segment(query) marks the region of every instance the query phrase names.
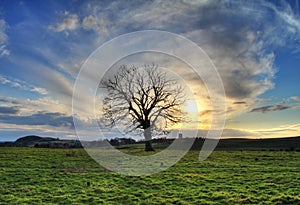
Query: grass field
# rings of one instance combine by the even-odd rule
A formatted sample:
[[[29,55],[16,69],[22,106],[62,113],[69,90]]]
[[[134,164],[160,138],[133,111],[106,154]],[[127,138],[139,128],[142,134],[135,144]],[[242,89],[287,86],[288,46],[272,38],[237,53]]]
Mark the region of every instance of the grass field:
[[[165,171],[154,175],[138,177],[130,177],[111,172],[106,170],[91,159],[83,149],[57,149],[35,148],[16,148],[0,147],[0,204],[131,204],[300,204],[300,152],[291,152],[279,151],[275,152],[263,151],[216,151],[206,160],[202,162],[198,161],[198,151],[191,151],[177,164]],[[123,150],[129,152],[133,151]]]

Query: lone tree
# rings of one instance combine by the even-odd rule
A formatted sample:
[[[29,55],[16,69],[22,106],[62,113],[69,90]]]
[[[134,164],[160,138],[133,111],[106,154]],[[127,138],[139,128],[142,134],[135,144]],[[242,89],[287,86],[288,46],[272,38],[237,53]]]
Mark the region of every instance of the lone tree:
[[[127,132],[138,130],[143,131],[145,142],[145,151],[154,151],[151,142],[153,133],[158,134],[167,133],[167,128],[183,120],[181,107],[185,102],[185,95],[184,90],[177,80],[168,77],[168,74],[160,69],[155,65],[144,65],[141,69],[133,65],[132,66],[122,65],[116,74],[102,80],[99,87],[106,90],[106,94],[103,100],[103,108],[102,106],[103,115],[108,121],[108,126],[112,127],[120,124],[125,125]]]

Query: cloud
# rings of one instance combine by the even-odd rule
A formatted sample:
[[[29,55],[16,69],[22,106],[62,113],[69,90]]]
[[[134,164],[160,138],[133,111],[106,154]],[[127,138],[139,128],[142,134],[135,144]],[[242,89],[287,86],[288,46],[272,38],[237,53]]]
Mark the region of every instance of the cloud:
[[[97,32],[97,33],[101,35],[108,32],[108,27],[109,27],[111,23],[105,18],[107,17],[101,16],[102,15],[96,17],[92,15],[89,15],[83,19],[82,24],[83,29],[88,30],[93,30]]]
[[[4,103],[13,104],[19,104],[19,100],[15,99],[16,98],[4,97],[0,96],[0,102]]]
[[[138,5],[134,4],[130,5],[130,10],[116,11],[113,18],[107,20],[115,22],[109,30],[112,35],[118,34],[130,31],[145,29],[161,29],[181,34],[187,37],[195,42],[205,50],[216,66],[223,80],[227,96],[232,102],[239,101],[243,101],[250,105],[254,102],[254,99],[268,90],[274,87],[273,79],[277,69],[273,66],[275,57],[273,53],[265,51],[265,38],[273,39],[276,38],[269,33],[269,29],[273,27],[277,22],[269,26],[253,26],[260,25],[271,12],[264,7],[265,3],[260,3],[263,5],[253,7],[251,4],[233,3],[231,8],[229,3],[216,1],[161,1],[157,0]],[[87,16],[84,21],[87,28],[91,28],[96,26],[97,18],[103,17],[103,5],[100,6],[92,4],[89,8],[94,16]],[[105,7],[112,10],[116,10],[120,7],[128,7],[120,3],[113,2]],[[259,14],[259,17],[252,18],[254,11]],[[237,110],[241,109],[240,106],[232,109]],[[279,15],[276,10],[272,14]],[[234,25],[232,21],[236,22]]]
[[[10,55],[10,51],[7,49],[5,45],[1,45],[0,48],[0,57],[6,56]]]
[[[286,137],[299,136],[300,130],[300,124],[284,124],[280,126],[268,129],[263,129],[255,130],[253,131],[264,137]]]
[[[248,104],[244,101],[236,101],[238,102],[233,102],[233,104],[239,105],[243,105]]]
[[[20,89],[26,91],[34,92],[42,95],[46,95],[48,93],[46,89],[44,88],[34,86],[27,83],[21,80],[20,80],[13,78],[8,78],[0,75],[0,84],[7,85],[9,85],[11,87]]]
[[[193,2],[192,6],[187,2],[155,1],[134,9],[128,18],[134,21],[143,28],[162,29],[181,34],[197,43],[209,55],[219,72],[223,81],[229,107],[231,113],[247,109],[233,102],[245,102],[245,104],[250,105],[254,103],[255,99],[268,90],[274,87],[273,79],[277,70],[274,64],[275,57],[272,51],[267,52],[261,36],[267,28],[260,28],[252,26],[253,22],[253,18],[245,14],[244,7],[246,6],[240,5],[244,9],[240,11],[238,5],[233,4],[231,9],[227,3],[213,1],[209,2]],[[257,7],[255,9],[268,16],[266,9]],[[263,18],[256,21],[260,23]],[[238,23],[232,25],[232,21]],[[270,34],[269,38],[273,38]],[[264,29],[259,33],[258,31]]]
[[[38,112],[38,113],[26,116],[20,116],[14,115],[16,116],[8,115],[0,115],[0,122],[8,124],[25,125],[47,125],[57,127],[67,127],[72,128],[74,127],[73,123],[73,119],[72,116],[68,116],[64,114],[56,112],[52,113]]]
[[[253,108],[250,112],[250,113],[253,112],[258,112],[265,113],[274,111],[278,111],[290,109],[296,107],[293,105],[283,103],[279,103],[275,105],[262,106],[262,107]]]
[[[79,20],[78,15],[74,14],[71,14],[67,12],[64,12],[63,16],[61,21],[54,26],[49,26],[48,28],[53,30],[57,32],[70,31],[77,29],[79,25]]]
[[[298,96],[293,96],[289,99],[291,99],[295,101],[300,101],[300,97]]]
[[[50,98],[58,100],[62,103],[66,104],[71,107],[72,102],[73,88],[74,78],[62,70],[58,69],[55,65],[56,64],[46,63],[40,58],[24,58],[24,56],[15,56],[11,58],[15,61],[16,68],[23,74],[17,78],[23,78],[21,80],[14,78],[10,78],[2,76],[2,83],[6,83],[13,87],[45,95],[50,97]],[[53,61],[50,57],[47,61]]]
[[[0,44],[6,43],[6,42],[8,38],[7,34],[6,33],[7,23],[4,21],[6,20],[0,19]]]
[[[2,19],[0,19],[0,57],[7,56],[11,53],[10,52],[7,48],[6,46],[8,39],[8,37],[6,33],[7,27],[8,27],[6,21]]]
[[[18,115],[24,115],[22,116],[28,115],[32,115],[38,112],[43,113],[48,113],[55,112],[62,113],[65,115],[70,115],[72,114],[71,107],[69,104],[65,104],[57,100],[52,99],[48,97],[44,97],[32,100],[28,99],[24,99],[7,97],[0,97],[0,102],[2,102],[2,106],[7,107],[18,108]]]
[[[250,112],[262,112],[263,113],[273,111],[271,110],[275,107],[272,105],[268,106],[264,106],[252,109]]]
[[[91,15],[89,16],[84,18],[82,24],[83,28],[88,30],[90,29],[94,29],[97,25],[98,24],[95,17]]]
[[[19,111],[19,107],[12,107],[0,106],[0,115],[3,114],[17,114]]]

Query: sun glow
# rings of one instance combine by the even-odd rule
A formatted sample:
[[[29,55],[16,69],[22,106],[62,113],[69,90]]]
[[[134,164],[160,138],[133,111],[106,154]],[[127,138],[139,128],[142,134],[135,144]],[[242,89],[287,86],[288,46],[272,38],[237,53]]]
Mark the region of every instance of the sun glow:
[[[187,111],[185,112],[192,113],[198,113],[198,107],[196,102],[191,100],[189,100],[188,102],[187,100],[186,106],[183,108]]]

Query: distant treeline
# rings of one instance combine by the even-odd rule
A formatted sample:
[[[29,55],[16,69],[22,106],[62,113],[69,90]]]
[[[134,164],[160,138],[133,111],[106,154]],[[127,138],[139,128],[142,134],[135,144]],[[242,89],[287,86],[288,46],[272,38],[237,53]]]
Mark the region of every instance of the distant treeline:
[[[4,142],[0,143],[0,146],[15,147],[26,147],[49,148],[78,148],[87,147],[91,148],[104,147],[109,145],[109,144],[119,149],[129,148],[134,147],[133,145],[143,144],[146,143],[142,140],[137,140],[130,138],[118,138],[93,141],[66,140],[61,140],[57,138],[44,137],[34,136],[28,136],[17,139],[15,142]],[[222,139],[219,141],[216,150],[241,150],[282,151],[300,151],[300,137],[291,137],[287,138],[260,139]],[[163,149],[169,146],[174,140],[169,138],[156,138],[151,140],[153,145],[158,145],[159,149]],[[198,150],[202,149],[203,144],[205,140],[204,138],[195,138],[191,150]],[[193,140],[190,138],[184,138],[178,140]],[[213,140],[211,139],[205,139],[208,140]]]
[[[59,138],[43,137],[31,135],[29,136],[22,137],[13,142],[0,142],[0,147],[26,147],[47,148],[83,148],[82,144],[83,144],[89,147],[101,147],[109,145],[107,143],[112,144],[110,145],[118,147],[116,146],[135,144],[141,144],[145,142],[142,140],[137,141],[137,140],[130,138],[115,138],[108,140],[108,139],[93,141],[85,141],[81,142],[78,140],[60,140]],[[175,139],[159,138],[158,139],[154,139],[153,138],[152,143],[166,143],[171,142]]]

